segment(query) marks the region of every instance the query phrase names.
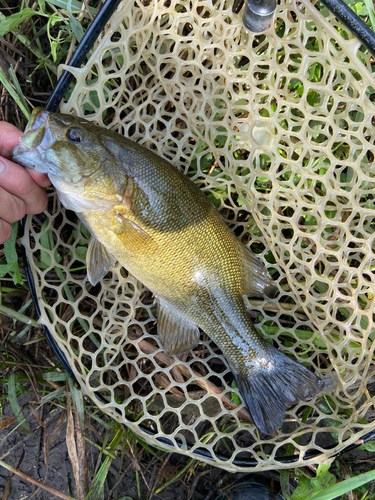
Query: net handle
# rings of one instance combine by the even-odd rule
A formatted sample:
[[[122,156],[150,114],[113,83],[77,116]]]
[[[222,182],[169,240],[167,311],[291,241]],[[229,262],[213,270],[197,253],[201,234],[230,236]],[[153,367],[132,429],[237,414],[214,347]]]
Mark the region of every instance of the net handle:
[[[321,3],[326,6],[331,13],[335,15],[356,37],[375,57],[375,33],[354,13],[350,7],[345,4],[342,0],[320,0]]]

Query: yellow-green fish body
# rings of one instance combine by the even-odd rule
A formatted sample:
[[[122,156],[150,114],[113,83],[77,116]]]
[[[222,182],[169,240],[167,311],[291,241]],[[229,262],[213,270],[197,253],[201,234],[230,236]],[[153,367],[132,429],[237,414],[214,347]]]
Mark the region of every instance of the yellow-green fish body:
[[[205,195],[185,176],[165,160],[139,145],[115,133],[73,116],[54,114],[38,109],[34,113],[19,146],[14,149],[15,161],[49,175],[64,205],[76,212],[92,234],[87,256],[88,276],[91,283],[95,284],[107,273],[117,260],[154,293],[158,304],[158,332],[165,350],[170,354],[179,354],[194,347],[199,341],[199,328],[206,332],[223,351],[233,371],[240,389],[256,425],[263,434],[271,434],[282,424],[286,408],[299,400],[309,399],[318,393],[322,384],[314,374],[261,339],[249,319],[242,297],[247,294],[273,294],[275,288],[263,265],[235,238]]]

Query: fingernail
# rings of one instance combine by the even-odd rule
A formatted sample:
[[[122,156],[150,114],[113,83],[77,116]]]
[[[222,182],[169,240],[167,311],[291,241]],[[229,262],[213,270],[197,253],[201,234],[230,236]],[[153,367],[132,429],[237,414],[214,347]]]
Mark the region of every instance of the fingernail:
[[[0,175],[4,172],[6,168],[6,164],[4,160],[0,157]]]

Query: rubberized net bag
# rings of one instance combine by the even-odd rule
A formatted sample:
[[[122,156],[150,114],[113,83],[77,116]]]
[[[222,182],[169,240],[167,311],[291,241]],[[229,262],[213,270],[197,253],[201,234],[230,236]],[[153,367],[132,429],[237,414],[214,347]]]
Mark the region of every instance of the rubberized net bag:
[[[241,14],[233,14],[231,1],[203,0],[146,2],[126,0],[120,5],[84,68],[71,70],[77,81],[68,101],[59,109],[90,119],[150,148],[184,171],[211,199],[238,238],[264,261],[280,289],[276,299],[246,299],[258,331],[274,345],[319,375],[326,383],[326,391],[310,403],[302,402],[288,410],[283,427],[273,439],[262,439],[250,419],[225,359],[212,341],[202,333],[201,344],[181,357],[169,357],[163,352],[156,333],[156,312],[151,293],[119,265],[95,287],[87,281],[85,259],[89,235],[73,212],[65,211],[54,197],[46,214],[28,218],[24,240],[38,295],[42,323],[48,327],[84,392],[106,413],[126,425],[150,443],[235,471],[272,469],[325,461],[369,432],[373,428],[374,408],[373,385],[375,228],[374,113],[375,92],[369,54],[351,34],[327,12],[304,1],[281,1],[270,29],[262,34],[251,34],[242,27]]]

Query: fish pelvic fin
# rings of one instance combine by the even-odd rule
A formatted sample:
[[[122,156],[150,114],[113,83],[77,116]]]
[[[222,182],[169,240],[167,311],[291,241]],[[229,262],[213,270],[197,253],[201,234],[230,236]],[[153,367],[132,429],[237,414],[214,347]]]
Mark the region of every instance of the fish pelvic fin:
[[[291,406],[301,400],[306,401],[311,399],[321,392],[324,386],[324,382],[302,365],[270,345],[267,349],[267,360],[241,370],[235,374],[238,387],[255,425],[264,436],[272,436],[283,423],[286,410]]]
[[[273,298],[278,294],[278,289],[274,281],[269,274],[263,262],[257,258],[255,254],[243,245],[240,244],[243,263],[244,265],[244,280],[243,289],[244,295],[261,295]]]
[[[170,304],[163,300],[157,299],[158,309],[158,318],[157,329],[164,351],[169,355],[178,355],[193,349],[199,342],[200,333],[198,327],[187,319]]]
[[[89,282],[94,286],[112,269],[116,262],[116,258],[106,249],[102,243],[92,236],[90,240],[87,252],[86,261],[87,259],[87,273]]]

